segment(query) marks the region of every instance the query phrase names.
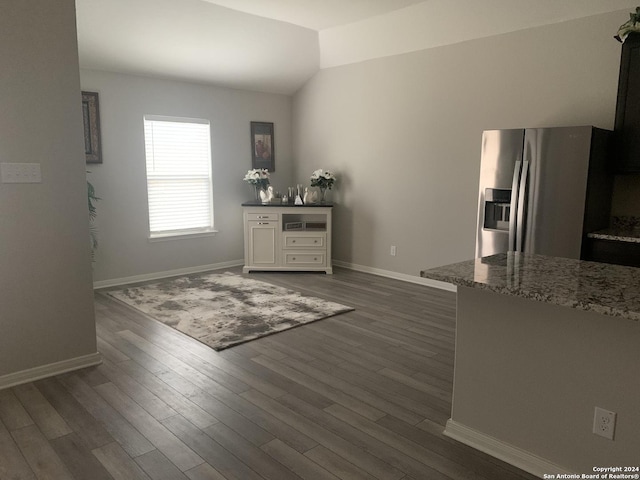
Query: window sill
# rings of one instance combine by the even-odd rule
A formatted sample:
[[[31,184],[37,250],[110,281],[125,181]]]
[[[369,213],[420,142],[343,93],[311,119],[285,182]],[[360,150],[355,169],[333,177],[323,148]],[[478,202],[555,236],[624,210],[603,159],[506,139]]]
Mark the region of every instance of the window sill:
[[[175,240],[189,239],[203,237],[215,236],[219,232],[216,230],[209,230],[207,231],[185,232],[181,232],[161,234],[154,234],[149,236],[148,239],[149,242],[159,242]]]

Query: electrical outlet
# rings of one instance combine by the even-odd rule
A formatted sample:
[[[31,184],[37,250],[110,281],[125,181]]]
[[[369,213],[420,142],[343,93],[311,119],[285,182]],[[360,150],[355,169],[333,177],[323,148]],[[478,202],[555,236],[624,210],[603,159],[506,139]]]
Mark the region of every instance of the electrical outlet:
[[[616,418],[616,413],[603,409],[599,407],[595,407],[595,410],[593,426],[593,433],[608,439],[613,440],[614,438]]]
[[[396,256],[396,246],[394,245],[393,244],[390,248],[390,255],[392,256]]]

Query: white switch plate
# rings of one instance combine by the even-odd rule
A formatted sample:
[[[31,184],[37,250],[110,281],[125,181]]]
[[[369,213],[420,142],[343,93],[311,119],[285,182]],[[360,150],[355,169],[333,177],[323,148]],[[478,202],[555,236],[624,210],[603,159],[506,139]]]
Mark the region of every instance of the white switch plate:
[[[0,176],[2,183],[40,183],[42,182],[40,163],[0,163]]]

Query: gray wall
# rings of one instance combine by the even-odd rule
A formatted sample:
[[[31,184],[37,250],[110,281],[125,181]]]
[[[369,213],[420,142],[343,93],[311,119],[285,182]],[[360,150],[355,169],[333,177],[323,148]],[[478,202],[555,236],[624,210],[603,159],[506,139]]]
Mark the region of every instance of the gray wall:
[[[85,166],[82,132],[81,102],[75,27],[75,6],[73,0],[23,0],[3,2],[0,18],[0,98],[3,104],[0,119],[0,162],[41,163],[42,184],[0,184],[0,376],[96,353],[96,343],[88,236],[88,216],[86,199]]]
[[[293,108],[295,175],[298,181],[306,181],[315,168],[335,169],[340,181],[331,197],[339,203],[334,213],[334,259],[349,263],[413,275],[421,269],[473,258],[481,134],[483,129],[591,124],[604,128],[613,128],[620,52],[620,45],[612,37],[629,12],[622,11],[396,56],[321,71],[294,96]],[[397,257],[388,255],[391,244],[397,245]]]
[[[242,179],[251,166],[250,121],[274,121],[276,170],[271,176],[274,187],[282,189],[290,184],[292,169],[291,140],[291,96],[259,93],[129,75],[86,70],[81,70],[82,90],[97,91],[99,95],[104,162],[100,165],[91,165],[89,176],[100,198],[96,223],[99,242],[94,269],[94,282],[105,282],[228,262],[241,262],[243,258],[242,202],[252,199],[251,189]],[[148,114],[209,119],[211,127],[215,225],[219,232],[215,236],[148,242],[148,215],[143,130],[143,115]]]

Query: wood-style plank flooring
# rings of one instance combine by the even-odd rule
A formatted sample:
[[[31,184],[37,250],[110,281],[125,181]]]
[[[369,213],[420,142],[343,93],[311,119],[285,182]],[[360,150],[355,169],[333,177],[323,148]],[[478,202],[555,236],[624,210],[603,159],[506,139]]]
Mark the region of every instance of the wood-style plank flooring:
[[[96,299],[98,346],[105,362],[101,365],[0,391],[0,479],[102,480],[165,479],[379,480],[534,479],[531,475],[441,435],[450,411],[453,371],[455,294],[413,284],[338,268],[333,275],[296,273],[252,273],[251,277],[356,307],[354,311],[218,352],[97,292]]]

